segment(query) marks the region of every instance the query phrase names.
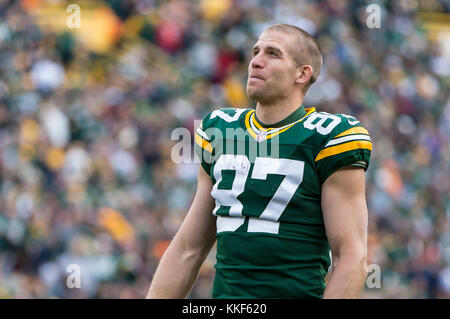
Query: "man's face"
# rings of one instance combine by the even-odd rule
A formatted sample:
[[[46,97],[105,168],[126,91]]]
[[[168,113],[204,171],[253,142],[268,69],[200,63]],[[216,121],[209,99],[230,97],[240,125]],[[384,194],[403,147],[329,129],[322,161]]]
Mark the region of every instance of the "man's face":
[[[253,55],[248,67],[248,78],[246,90],[248,96],[255,101],[263,103],[270,103],[282,98],[289,96],[295,88],[296,65],[292,56],[289,50],[289,41],[293,41],[293,37],[283,32],[271,30],[266,30],[262,34],[253,48]]]

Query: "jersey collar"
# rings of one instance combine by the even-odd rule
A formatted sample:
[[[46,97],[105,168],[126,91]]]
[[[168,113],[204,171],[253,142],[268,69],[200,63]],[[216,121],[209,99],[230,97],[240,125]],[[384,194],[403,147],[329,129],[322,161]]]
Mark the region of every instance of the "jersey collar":
[[[309,108],[305,108],[301,105],[297,110],[292,113],[287,117],[281,121],[277,123],[269,125],[266,125],[257,120],[255,110],[248,112],[245,119],[245,124],[247,129],[251,136],[255,138],[259,142],[268,139],[281,133],[287,130],[293,126],[297,123],[300,122],[307,116],[315,111],[314,107]]]
[[[261,128],[262,129],[268,129],[277,128],[290,124],[295,121],[303,117],[307,112],[303,106],[300,106],[293,112],[288,116],[282,120],[278,122],[273,124],[267,125],[261,122],[257,117],[256,112],[255,113],[254,118],[254,122],[256,126]]]

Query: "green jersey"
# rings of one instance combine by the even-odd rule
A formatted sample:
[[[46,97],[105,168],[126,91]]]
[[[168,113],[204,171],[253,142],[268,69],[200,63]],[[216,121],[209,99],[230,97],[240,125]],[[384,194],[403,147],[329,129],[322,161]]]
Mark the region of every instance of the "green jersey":
[[[213,293],[213,298],[322,298],[325,287],[324,279],[330,264],[330,251],[323,220],[321,205],[321,187],[325,180],[338,169],[348,165],[358,165],[367,170],[372,147],[368,132],[356,118],[342,114],[331,114],[302,106],[287,118],[279,123],[266,127],[258,121],[254,109],[223,108],[213,111],[205,117],[195,136],[195,149],[204,170],[210,175],[213,185],[211,193],[216,205],[212,213],[217,217],[217,259]]]

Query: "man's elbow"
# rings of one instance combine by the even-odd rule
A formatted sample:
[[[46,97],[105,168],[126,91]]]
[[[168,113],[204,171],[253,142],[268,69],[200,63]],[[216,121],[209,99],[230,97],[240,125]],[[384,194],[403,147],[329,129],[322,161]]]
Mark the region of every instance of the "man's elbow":
[[[165,252],[170,252],[171,254],[176,256],[177,261],[187,266],[190,265],[194,267],[200,267],[207,255],[208,251],[202,247],[198,247],[182,245],[179,245],[176,241],[172,241],[168,248]]]
[[[361,252],[359,252],[355,254],[354,258],[355,262],[356,267],[357,265],[357,270],[360,272],[362,277],[366,278],[367,274],[367,255],[365,251]]]
[[[353,250],[352,254],[352,258],[354,259],[356,266],[357,264],[359,269],[360,268],[362,273],[365,275],[367,274],[367,251],[364,247],[360,247],[357,249]]]
[[[363,278],[366,278],[367,276],[367,266],[368,268],[367,262],[367,258],[365,255],[362,261],[361,270]]]
[[[362,249],[353,249],[345,251],[341,251],[339,254],[333,255],[333,268],[336,269],[340,264],[353,268],[357,272],[361,274],[361,276],[366,277],[367,275],[367,255],[366,250],[361,248]]]

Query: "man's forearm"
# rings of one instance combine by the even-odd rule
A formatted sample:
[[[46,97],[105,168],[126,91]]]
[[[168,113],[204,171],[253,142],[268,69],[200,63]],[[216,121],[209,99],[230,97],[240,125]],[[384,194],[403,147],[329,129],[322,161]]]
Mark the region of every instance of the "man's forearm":
[[[181,253],[175,246],[171,245],[164,254],[155,273],[146,298],[148,299],[153,298],[166,298],[170,299],[175,298],[180,299],[185,298],[196,281],[201,263],[200,259],[193,254]]]
[[[363,258],[359,258],[350,255],[339,258],[336,263],[324,293],[324,299],[337,298],[359,298],[361,294],[366,278],[366,263]]]

